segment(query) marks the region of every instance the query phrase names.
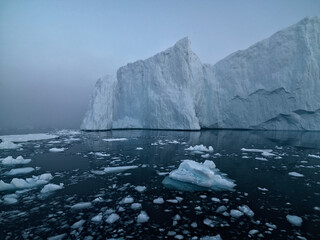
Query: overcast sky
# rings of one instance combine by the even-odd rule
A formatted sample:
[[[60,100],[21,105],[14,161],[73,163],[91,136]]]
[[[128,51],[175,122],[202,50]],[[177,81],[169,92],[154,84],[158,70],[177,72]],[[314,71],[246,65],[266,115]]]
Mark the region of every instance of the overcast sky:
[[[203,62],[212,64],[237,50],[244,49],[282,29],[295,23],[307,16],[320,15],[320,0],[244,0],[240,1],[170,0],[153,1],[121,0],[110,1],[86,0],[62,1],[30,0],[26,1],[0,0],[0,129],[17,128],[78,128],[87,108],[90,95],[95,82],[99,77],[116,72],[118,68],[130,62],[147,58],[171,46],[181,38],[188,36],[193,50]]]

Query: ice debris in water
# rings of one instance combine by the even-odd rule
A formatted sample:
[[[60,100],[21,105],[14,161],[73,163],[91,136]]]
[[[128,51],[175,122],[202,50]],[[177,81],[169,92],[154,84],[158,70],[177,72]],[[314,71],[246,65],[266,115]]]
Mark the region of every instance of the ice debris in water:
[[[254,212],[246,205],[242,205],[244,206],[239,206],[238,209],[245,214],[250,217],[253,217],[254,216]]]
[[[164,203],[164,199],[161,197],[159,197],[155,199],[153,201],[154,204],[163,204]]]
[[[221,175],[220,171],[216,167],[213,161],[206,160],[204,163],[199,163],[192,160],[183,160],[178,169],[172,171],[167,178],[174,180],[179,182],[183,182],[202,187],[206,188],[210,188],[216,190],[232,190],[236,185],[233,180],[227,178]],[[165,181],[162,182],[165,184]]]
[[[71,226],[72,229],[77,229],[81,227],[82,227],[82,225],[87,221],[84,220],[80,220],[78,221]]]
[[[190,147],[185,149],[185,150],[192,151],[208,152],[212,152],[214,151],[212,146],[207,147],[202,144],[200,145],[195,145],[194,147],[190,146]]]
[[[205,236],[200,238],[200,240],[222,240],[221,236],[218,234],[215,236]]]
[[[124,198],[121,202],[121,204],[130,204],[134,202],[134,199],[130,196],[128,196]]]
[[[112,213],[106,220],[107,223],[112,224],[120,219],[119,215],[115,213]]]
[[[48,150],[51,152],[62,152],[66,150],[66,148],[52,148]]]
[[[4,204],[8,205],[15,204],[18,202],[18,195],[16,194],[8,194],[3,196],[3,200]]]
[[[6,183],[1,180],[0,181],[0,191],[11,190],[22,189],[33,188],[38,186],[47,184],[53,177],[52,176],[50,173],[46,173],[38,176],[34,176],[31,178],[22,179],[20,178],[13,178],[11,182],[10,183]]]
[[[234,209],[233,208],[230,212],[230,215],[235,218],[238,218],[244,215],[244,213],[238,210]]]
[[[2,141],[0,144],[0,149],[16,149],[21,147],[21,146],[20,144],[16,144],[12,142],[8,141]]]
[[[144,186],[136,186],[135,189],[136,191],[140,192],[140,193],[145,191],[146,189],[146,187]]]
[[[63,189],[64,185],[63,183],[58,184],[60,185],[54,184],[49,184],[45,185],[41,191],[39,192],[43,193],[47,193]]]
[[[318,155],[308,154],[308,157],[320,159],[320,156]]]
[[[104,168],[104,172],[109,173],[116,173],[121,172],[132,169],[138,168],[138,166],[121,166],[117,167],[108,167]]]
[[[137,218],[137,222],[139,223],[143,223],[148,222],[149,218],[149,217],[145,211],[141,211]]]
[[[33,134],[15,135],[6,135],[0,136],[0,139],[5,142],[5,141],[16,142],[25,142],[30,141],[45,140],[57,138],[60,136],[47,134],[39,133],[41,134]]]
[[[304,177],[304,175],[296,172],[289,172],[288,175],[296,177]]]
[[[21,156],[18,156],[16,159],[11,156],[8,156],[8,157],[0,159],[1,164],[6,165],[12,165],[23,164],[27,164],[31,162],[33,160],[29,159],[25,159]]]
[[[72,206],[71,205],[71,210],[80,210],[90,208],[94,207],[93,206],[91,202],[81,202],[76,204]]]
[[[6,175],[10,175],[10,176],[14,175],[18,175],[27,174],[33,172],[35,169],[32,167],[27,167],[23,168],[18,168],[12,169],[4,174]]]
[[[121,141],[125,141],[129,139],[126,138],[112,138],[108,139],[101,139],[106,142]]]
[[[288,222],[295,226],[299,227],[301,226],[303,221],[302,218],[294,215],[287,215],[286,218]]]

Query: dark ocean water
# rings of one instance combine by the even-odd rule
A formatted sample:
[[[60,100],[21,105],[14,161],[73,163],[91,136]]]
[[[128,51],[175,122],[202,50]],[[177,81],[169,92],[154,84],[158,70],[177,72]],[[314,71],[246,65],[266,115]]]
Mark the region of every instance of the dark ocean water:
[[[213,130],[197,131],[163,131],[141,130],[122,130],[122,131],[67,133],[59,134],[58,143],[48,143],[53,140],[33,141],[22,143],[22,150],[0,150],[0,159],[8,156],[30,158],[32,162],[23,167],[39,167],[31,174],[15,177],[24,178],[50,172],[54,177],[50,183],[64,184],[64,188],[49,195],[40,194],[41,186],[19,195],[17,204],[8,205],[0,201],[0,239],[41,239],[62,234],[60,239],[172,239],[176,238],[193,239],[220,234],[222,239],[320,239],[320,159],[310,157],[309,154],[320,156],[320,132],[254,131]],[[218,168],[237,184],[233,191],[180,191],[166,188],[162,183],[167,173],[177,168],[183,159],[190,159],[199,162],[212,159]],[[243,205],[249,206],[255,214],[252,218],[245,215],[238,218],[227,216],[231,209],[235,209]],[[214,148],[208,159],[185,149],[200,144]],[[139,166],[121,173],[111,173],[100,175],[105,167],[126,166]],[[274,157],[264,157],[258,152],[243,152],[241,148],[254,149],[273,149]],[[287,214],[300,216],[304,220],[301,227],[291,225],[286,219]],[[13,166],[0,166],[0,179],[7,183],[14,177],[5,175]],[[132,197],[135,203],[141,203],[141,210],[131,210],[131,204],[123,204],[121,200],[128,196]],[[91,202],[92,208],[73,210],[71,206],[81,202]],[[137,217],[142,209],[151,218],[145,223],[137,223]],[[105,222],[112,211],[121,218],[112,224]],[[67,148],[64,152],[56,153],[48,151],[52,147]],[[216,212],[217,208],[223,205],[227,207],[225,215]],[[80,220],[85,221],[81,227],[72,229],[71,225]],[[94,222],[90,220],[99,213],[103,216],[101,222]],[[164,204],[156,204],[152,201],[160,196],[164,199]],[[127,140],[107,142],[102,139],[127,138]],[[146,190],[142,193],[135,190],[135,186],[145,186]],[[295,172],[305,175],[302,177],[290,176],[288,172]],[[0,191],[0,199],[13,192]],[[249,230],[259,230],[255,235],[249,235]],[[108,156],[98,156],[93,153],[102,153]],[[144,148],[137,151],[137,147]]]

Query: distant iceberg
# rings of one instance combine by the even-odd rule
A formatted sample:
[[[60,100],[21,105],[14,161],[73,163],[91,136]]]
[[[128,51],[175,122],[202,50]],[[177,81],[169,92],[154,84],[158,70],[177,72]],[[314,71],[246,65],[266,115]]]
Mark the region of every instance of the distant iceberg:
[[[320,24],[320,17],[308,17],[294,25],[278,32],[266,39],[257,43],[245,50],[235,52],[213,65],[203,64],[190,47],[190,42],[188,38],[181,39],[172,47],[150,58],[131,63],[119,69],[116,75],[110,75],[98,80],[89,105],[89,109],[82,123],[81,128],[87,130],[125,129],[136,128],[159,129],[196,130],[204,128],[257,129],[282,130],[320,130],[320,50],[319,46]]]

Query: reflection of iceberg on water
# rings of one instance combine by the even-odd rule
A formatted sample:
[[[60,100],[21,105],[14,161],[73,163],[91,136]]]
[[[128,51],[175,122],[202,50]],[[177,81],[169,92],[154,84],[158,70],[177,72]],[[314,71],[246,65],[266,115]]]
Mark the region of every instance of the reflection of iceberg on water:
[[[221,174],[221,172],[216,167],[213,161],[206,160],[204,163],[199,163],[192,160],[185,160],[180,164],[179,168],[171,172],[162,182],[165,187],[172,189],[180,190],[185,191],[201,191],[210,189],[219,191],[228,190],[232,191],[236,185],[233,180],[229,179]]]

